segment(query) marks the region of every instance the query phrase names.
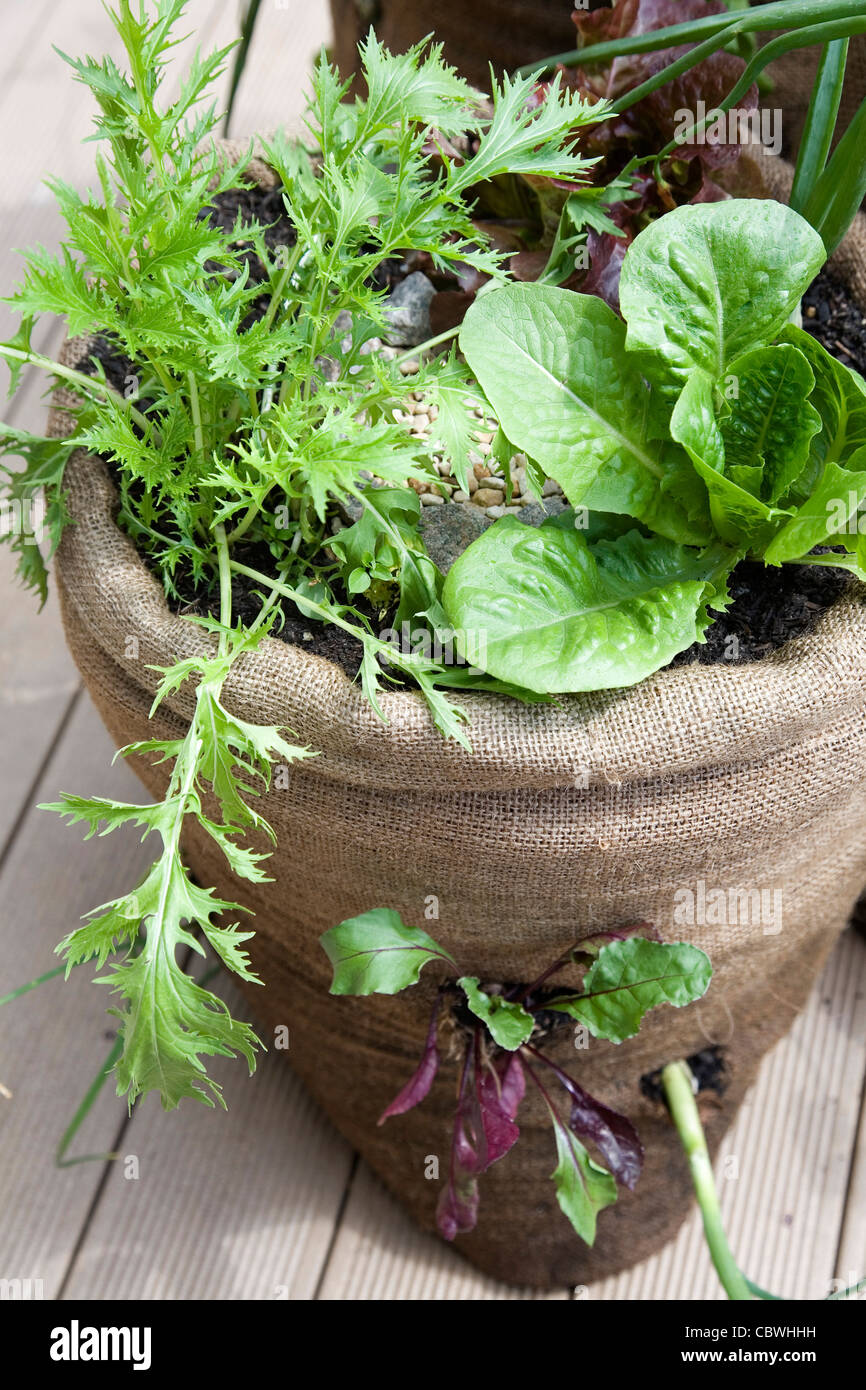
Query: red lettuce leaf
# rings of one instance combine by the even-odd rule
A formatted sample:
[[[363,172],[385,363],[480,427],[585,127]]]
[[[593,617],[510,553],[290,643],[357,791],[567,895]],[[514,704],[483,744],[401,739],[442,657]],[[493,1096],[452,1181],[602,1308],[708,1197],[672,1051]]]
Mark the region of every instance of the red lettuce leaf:
[[[604,1159],[617,1182],[633,1191],[642,1170],[644,1149],[634,1126],[628,1118],[606,1106],[583,1089],[571,1076],[536,1049],[529,1048],[533,1055],[553,1072],[571,1099],[569,1126],[577,1137],[592,1143]]]
[[[438,1016],[442,997],[437,994],[433,1007],[429,1028],[422,1057],[416,1072],[383,1112],[378,1121],[379,1126],[383,1124],[388,1118],[405,1113],[419,1104],[429,1093],[439,1065],[439,1056],[437,1042]]]
[[[477,1080],[477,1091],[486,1142],[486,1158],[485,1169],[505,1155],[517,1141],[520,1131],[514,1120],[525,1091],[525,1078],[518,1054],[512,1054],[496,1067],[489,1066]]]

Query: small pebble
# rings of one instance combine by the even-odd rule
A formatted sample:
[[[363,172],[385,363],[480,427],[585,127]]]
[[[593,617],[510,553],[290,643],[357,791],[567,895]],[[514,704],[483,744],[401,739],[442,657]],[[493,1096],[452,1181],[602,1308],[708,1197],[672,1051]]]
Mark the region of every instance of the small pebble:
[[[484,487],[478,489],[474,495],[473,500],[475,504],[486,508],[501,505],[504,500],[504,494],[498,489]]]
[[[519,515],[522,510],[522,505],[506,505],[503,509],[504,515]]]
[[[410,359],[400,363],[399,369],[402,375],[407,376],[417,374],[419,370],[419,363],[417,359]]]
[[[452,493],[452,501],[457,502],[468,502],[470,499],[470,494],[462,490],[458,489]]]
[[[502,505],[495,505],[485,508],[485,515],[493,519],[497,519],[505,515],[508,509]]]
[[[473,470],[474,476],[479,480],[490,477],[490,468],[480,460],[473,463]],[[472,461],[472,457],[470,453],[470,461]]]
[[[478,480],[472,471],[468,476],[468,488],[470,494],[474,494],[478,487]]]
[[[443,505],[445,500],[441,495],[425,492],[420,495],[420,501],[422,506],[434,506]]]
[[[544,481],[542,489],[542,497],[549,497],[560,493],[561,490],[559,484],[554,480],[549,478]]]
[[[425,432],[429,429],[430,423],[429,415],[419,410],[415,412],[413,423],[413,428]]]

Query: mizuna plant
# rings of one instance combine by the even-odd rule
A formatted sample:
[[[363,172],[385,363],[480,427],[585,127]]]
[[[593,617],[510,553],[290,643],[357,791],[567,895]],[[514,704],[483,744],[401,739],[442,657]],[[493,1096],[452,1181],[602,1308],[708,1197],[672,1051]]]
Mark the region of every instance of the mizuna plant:
[[[309,756],[277,730],[240,721],[222,702],[227,672],[278,623],[280,601],[352,632],[363,646],[362,681],[372,704],[393,670],[418,684],[440,728],[465,742],[460,711],[443,691],[460,677],[420,654],[402,654],[376,636],[384,611],[425,624],[437,620],[442,579],[417,536],[418,499],[406,480],[438,477],[431,452],[447,452],[464,468],[472,434],[468,373],[455,354],[423,363],[412,385],[439,406],[439,437],[425,447],[393,416],[407,394],[400,364],[369,351],[369,340],[389,326],[375,272],[391,254],[425,250],[438,267],[460,264],[501,283],[503,260],[471,223],[471,186],[507,173],[578,180],[587,166],[570,144],[573,129],[605,112],[557,89],[541,109],[529,107],[531,79],[503,80],[489,109],[431,47],[393,57],[371,36],[360,52],[369,95],[353,103],[324,57],[316,66],[308,114],[311,147],[275,138],[266,153],[281,182],[289,239],[276,245],[264,224],[240,214],[227,230],[213,214],[221,197],[249,188],[249,156],[232,165],[212,142],[216,113],[200,105],[230,50],[196,58],[175,102],[160,104],[164,71],[186,0],[160,0],[153,8],[121,0],[110,15],[127,53],[128,74],[108,59],[66,59],[97,101],[98,189],[84,198],[59,179],[51,184],[68,229],[60,255],[31,251],[23,284],[11,301],[23,317],[17,336],[0,346],[15,385],[23,366],[34,363],[65,388],[70,437],[58,442],[0,425],[0,453],[24,459],[24,470],[7,470],[6,491],[24,522],[13,537],[23,578],[44,597],[48,577],[35,535],[40,495],[52,551],[67,523],[63,473],[74,449],[103,456],[115,470],[120,500],[118,519],[173,599],[189,581],[217,615],[201,619],[203,654],[163,669],[154,707],[186,681],[196,686],[195,712],[184,739],[148,741],[122,751],[167,762],[171,774],[165,800],[148,806],[67,795],[50,808],[102,835],[130,822],[159,843],[153,868],[132,893],[99,909],[58,947],[68,966],[94,959],[121,1000],[118,1088],[132,1099],[154,1088],[168,1109],[186,1095],[210,1103],[220,1094],[201,1057],[240,1053],[254,1065],[256,1036],[180,966],[179,952],[209,944],[228,968],[251,980],[245,932],[223,922],[239,909],[192,882],[180,858],[181,827],[191,817],[213,838],[240,879],[262,881],[264,856],[242,844],[248,832],[271,833],[259,806],[273,766]],[[64,317],[70,337],[88,336],[77,365],[52,362],[32,347],[33,322],[43,312]],[[364,517],[331,549],[330,509],[352,498],[363,501]],[[234,613],[232,585],[240,575],[260,597],[257,617],[243,626]],[[472,159],[430,158],[468,132]]]
[[[555,1139],[556,1166],[552,1174],[558,1203],[580,1238],[593,1245],[598,1212],[617,1200],[617,1183],[633,1189],[640,1175],[644,1151],[632,1122],[589,1094],[543,1051],[543,1040],[553,1023],[566,1014],[594,1037],[618,1043],[637,1034],[646,1011],[665,1003],[679,1008],[703,996],[710,982],[711,966],[706,954],[688,943],[663,944],[648,923],[584,935],[528,986],[482,988],[478,977],[462,975],[440,984],[434,999],[426,1043],[417,1071],[385,1110],[378,1123],[411,1110],[429,1094],[440,1064],[439,1032],[444,1012],[456,1029],[459,1083],[448,1171],[436,1210],[439,1231],[448,1240],[475,1227],[479,1202],[478,1177],[512,1148],[520,1134],[516,1119],[528,1078],[544,1101]],[[334,969],[332,995],[395,994],[416,983],[424,966],[436,960],[456,973],[457,963],[424,930],[406,925],[394,910],[375,909],[333,927],[319,939]],[[583,967],[581,986],[577,992],[554,984],[557,974],[570,964]],[[604,1164],[592,1158],[585,1144],[590,1143]]]
[[[445,580],[442,603],[472,662],[537,692],[577,691],[634,685],[705,634],[713,611],[727,606],[726,580],[739,560],[839,566],[866,580],[866,538],[856,514],[866,491],[866,384],[790,321],[826,256],[821,238],[798,214],[772,201],[734,200],[675,209],[638,235],[624,259],[620,292],[623,321],[600,299],[540,285],[511,285],[471,306],[460,333],[460,346],[509,439],[560,484],[573,508],[533,531],[510,517],[498,521],[459,557]]]

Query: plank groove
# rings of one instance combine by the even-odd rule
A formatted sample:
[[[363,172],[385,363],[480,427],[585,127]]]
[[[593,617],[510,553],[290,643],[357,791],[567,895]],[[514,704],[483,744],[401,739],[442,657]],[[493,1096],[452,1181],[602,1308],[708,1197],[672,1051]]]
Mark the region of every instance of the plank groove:
[[[107,1052],[111,1030],[106,992],[91,985],[92,969],[85,964],[66,981],[59,977],[0,1009],[0,1079],[12,1096],[0,1098],[0,1267],[8,1277],[42,1278],[46,1297],[54,1296],[101,1176],[100,1163],[59,1170],[52,1165],[56,1145]],[[0,875],[0,996],[57,965],[54,947],[85,913],[135,882],[141,875],[147,854],[134,831],[83,844],[81,833],[33,806],[27,813]],[[37,800],[55,800],[59,789],[95,791],[128,799],[139,789],[132,773],[122,762],[110,767],[112,746],[89,702],[82,700],[41,778]],[[77,1137],[76,1152],[103,1152],[116,1133],[124,1106],[106,1086]]]
[[[856,1138],[866,1054],[866,942],[850,930],[843,935],[805,1009],[789,1034],[769,1054],[721,1150],[716,1169],[726,1233],[741,1267],[757,1284],[789,1299],[825,1297],[837,1272],[837,1241],[844,1221],[847,1234],[843,1261],[865,1263],[866,1191],[845,1213],[850,1157]],[[717,1299],[723,1296],[703,1243],[697,1210],[677,1238],[662,1252],[629,1272],[589,1287],[586,1296],[595,1299]],[[725,1164],[736,1158],[740,1175],[734,1180],[725,1179]]]
[[[63,1292],[68,1299],[311,1299],[318,1283],[352,1162],[351,1150],[339,1139],[276,1052],[265,1055],[251,1080],[242,1062],[220,1060],[207,1068],[223,1085],[229,1113],[188,1102],[166,1115],[151,1095],[136,1110],[124,1136],[122,1156],[112,1169]],[[224,990],[228,1005],[246,1018],[245,1007],[232,990]],[[128,1178],[125,1171],[131,1158],[138,1159],[139,1177]]]

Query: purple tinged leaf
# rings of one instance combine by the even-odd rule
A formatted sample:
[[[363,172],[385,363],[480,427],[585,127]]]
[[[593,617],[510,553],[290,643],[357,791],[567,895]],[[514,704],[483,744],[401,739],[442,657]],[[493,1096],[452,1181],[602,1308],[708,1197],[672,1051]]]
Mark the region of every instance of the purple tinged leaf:
[[[644,1149],[635,1127],[627,1117],[609,1108],[585,1091],[569,1077],[569,1084],[565,1087],[572,1099],[569,1126],[577,1136],[593,1143],[604,1158],[611,1172],[618,1182],[633,1191],[641,1172],[644,1156]]]
[[[489,1067],[477,1081],[477,1090],[487,1149],[485,1169],[505,1155],[517,1141],[520,1131],[514,1120],[525,1091],[525,1079],[519,1057],[512,1055],[504,1068],[496,1069]]]
[[[479,1104],[475,1091],[475,1079],[471,1069],[473,1060],[473,1043],[469,1042],[467,1046],[461,1077],[460,1090],[455,1114],[447,1184],[440,1195],[436,1214],[437,1228],[444,1239],[451,1241],[460,1233],[473,1229],[476,1223],[479,1199],[478,1187],[475,1175],[486,1167],[487,1143]],[[474,1059],[477,1070],[479,1047],[479,1037],[477,1032],[474,1039]]]
[[[437,1073],[440,1059],[437,1044],[438,1016],[442,997],[437,994],[433,1007],[429,1028],[422,1057],[416,1072],[383,1112],[378,1121],[378,1125],[382,1125],[388,1118],[405,1113],[416,1106],[427,1096]]]
[[[619,283],[622,266],[629,243],[623,238],[608,234],[600,234],[591,228],[587,235],[587,249],[590,260],[590,269],[581,286],[581,293],[599,297],[619,314]]]
[[[511,1149],[520,1135],[514,1119],[525,1092],[524,1070],[517,1056],[502,1058],[496,1063],[482,1063],[479,1031],[467,1050],[455,1117],[448,1180],[437,1205],[437,1229],[446,1240],[453,1240],[458,1233],[472,1230],[476,1224],[479,1199],[477,1177]]]
[[[452,1164],[452,1169],[447,1186],[443,1189],[437,1205],[436,1218],[437,1229],[445,1240],[453,1241],[458,1233],[470,1232],[476,1225],[479,1200],[477,1180],[457,1165]]]
[[[587,1092],[566,1072],[533,1047],[532,1052],[536,1059],[552,1071],[571,1099],[569,1127],[574,1134],[593,1143],[604,1158],[617,1181],[633,1191],[641,1172],[645,1151],[635,1127],[628,1118],[608,1107]]]
[[[707,113],[718,107],[740,77],[746,66],[741,58],[720,50],[673,81],[669,82],[625,112],[615,130],[613,121],[589,131],[589,139],[617,145],[635,139],[651,140],[655,149],[671,140],[682,127],[682,112],[697,114],[699,100]],[[724,12],[722,0],[620,0],[614,8],[601,8],[592,12],[576,11],[573,17],[584,46],[615,38],[639,35],[680,23]],[[583,82],[596,94],[615,99],[638,86],[686,53],[687,44],[655,52],[618,57],[607,67],[583,74]],[[686,161],[696,156],[711,167],[734,161],[741,151],[738,144],[706,143],[683,145],[677,157]],[[738,104],[738,110],[749,111],[757,104],[757,89],[753,86]]]
[[[517,1112],[525,1094],[526,1085],[524,1071],[518,1056],[511,1056],[502,1060],[501,1081],[501,1104],[506,1113],[511,1119],[515,1119]]]

